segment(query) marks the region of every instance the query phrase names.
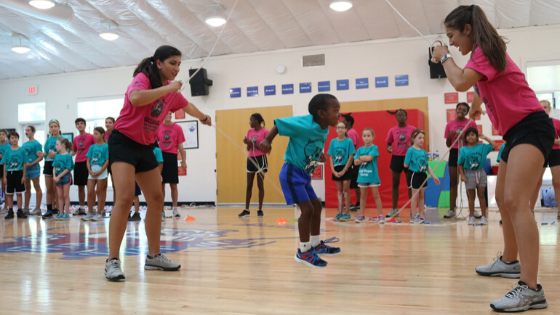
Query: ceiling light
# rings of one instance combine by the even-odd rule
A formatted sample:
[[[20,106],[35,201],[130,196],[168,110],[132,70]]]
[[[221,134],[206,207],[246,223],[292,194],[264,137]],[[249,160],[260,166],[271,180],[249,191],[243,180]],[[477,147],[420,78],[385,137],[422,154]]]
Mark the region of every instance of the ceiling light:
[[[331,9],[336,11],[341,12],[349,10],[353,6],[351,1],[334,1],[330,3],[330,7]]]
[[[12,51],[13,51],[20,54],[24,54],[30,51],[30,47],[22,45],[15,45],[17,46],[12,46]]]
[[[119,38],[119,36],[118,34],[114,32],[107,31],[99,34],[99,36],[105,40],[109,41],[113,41]]]
[[[206,19],[205,22],[211,26],[216,27],[217,27],[221,26],[226,23],[226,20],[222,17],[217,16],[213,16]]]
[[[47,0],[31,0],[33,1],[29,1],[29,4],[34,7],[38,9],[44,10],[49,9],[55,6],[55,4],[53,1]]]

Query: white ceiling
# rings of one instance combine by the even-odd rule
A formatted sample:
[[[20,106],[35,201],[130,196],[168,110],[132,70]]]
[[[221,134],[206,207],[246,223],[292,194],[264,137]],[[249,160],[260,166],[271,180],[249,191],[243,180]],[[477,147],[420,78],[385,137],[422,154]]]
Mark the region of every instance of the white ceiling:
[[[158,46],[166,44],[175,46],[183,52],[183,58],[193,59],[207,56],[218,36],[220,29],[211,27],[204,23],[205,18],[221,9],[213,4],[218,3],[224,10],[223,14],[229,14],[235,0],[55,0],[71,6],[76,14],[73,21],[65,26],[48,22],[2,7],[0,1],[0,80],[5,79],[133,65],[152,54]],[[239,0],[213,55],[237,54],[290,48],[414,36],[418,36],[389,6],[384,0],[352,0],[354,7],[343,13],[332,11],[329,7],[330,0]],[[499,28],[507,28],[540,25],[560,24],[560,0],[391,0],[394,6],[425,35],[443,33],[441,22],[449,12],[459,5],[473,3],[481,6],[492,23]],[[112,42],[101,39],[97,34],[105,28],[102,21],[108,19],[115,21],[119,26],[120,38]],[[31,52],[21,55],[11,51],[11,46],[20,42],[9,35],[14,32],[21,33],[30,39],[23,42],[32,48]]]

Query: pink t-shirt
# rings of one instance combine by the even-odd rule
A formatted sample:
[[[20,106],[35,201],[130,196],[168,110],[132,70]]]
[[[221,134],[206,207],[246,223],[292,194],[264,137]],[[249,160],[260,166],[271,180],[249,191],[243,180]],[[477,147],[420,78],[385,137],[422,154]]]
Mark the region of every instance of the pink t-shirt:
[[[91,145],[96,144],[96,142],[94,136],[88,133],[84,134],[86,135],[78,135],[78,136],[74,138],[73,145],[73,151],[76,153],[75,160],[76,163],[83,162],[87,161],[87,153]]]
[[[358,133],[353,128],[347,131],[348,138],[350,138],[354,144],[354,145],[356,152],[360,144],[360,137]]]
[[[447,138],[452,130],[454,130],[458,133],[452,137],[452,144],[456,139],[461,131],[470,127],[478,128],[475,122],[471,120],[467,127],[467,122],[470,121],[466,118],[462,121],[460,121],[454,120],[448,123],[445,129],[445,133],[444,136],[447,140]],[[463,140],[458,140],[453,147],[454,149],[458,149],[460,144],[460,142],[462,147],[465,143],[461,143],[462,141]]]
[[[510,57],[506,53],[507,61],[507,66],[504,72],[500,72],[492,66],[484,55],[481,49],[478,46],[473,52],[465,68],[470,68],[478,72],[483,75],[482,79],[474,85],[475,90],[486,105],[487,113],[495,128],[501,135],[505,135],[511,128],[531,113],[540,111],[544,111],[543,107],[537,99],[534,91],[529,87],[524,75]]]
[[[105,134],[104,138],[106,143],[107,143],[110,135],[111,134],[106,131]]]
[[[386,141],[387,144],[391,144],[395,142],[393,149],[392,154],[396,156],[406,156],[407,151],[410,146],[411,137],[412,133],[416,128],[416,127],[409,125],[404,127],[400,127],[397,125],[389,130]]]
[[[128,87],[125,96],[124,106],[119,115],[118,119],[115,123],[114,128],[136,142],[144,145],[148,145],[155,142],[157,131],[169,111],[174,112],[187,106],[188,102],[182,94],[173,92],[165,95],[152,103],[144,106],[135,106],[130,103],[129,97],[131,92],[135,90],[147,90],[151,89],[151,85],[147,76],[143,73],[139,73]]]
[[[174,154],[178,153],[178,145],[186,141],[183,133],[183,129],[175,123],[173,125],[169,126],[162,124],[157,132],[157,137],[160,149],[164,152]]]
[[[258,132],[253,128],[248,130],[247,135],[247,139],[257,145],[268,136],[269,132],[270,131],[265,128],[261,128]],[[249,157],[255,157],[264,155],[266,154],[257,148],[259,147],[253,146],[253,148],[250,148],[248,154]]]
[[[551,118],[553,122],[555,130],[555,139],[560,139],[560,120],[553,118]],[[551,148],[554,150],[558,150],[560,149],[560,145],[556,145],[556,144]]]

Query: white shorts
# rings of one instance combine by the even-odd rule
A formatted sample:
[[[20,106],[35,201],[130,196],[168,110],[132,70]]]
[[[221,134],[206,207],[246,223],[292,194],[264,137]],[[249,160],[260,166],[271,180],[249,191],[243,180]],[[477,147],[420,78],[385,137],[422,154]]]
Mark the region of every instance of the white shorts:
[[[378,187],[382,184],[380,183],[357,183],[358,187],[362,188],[373,187]]]
[[[100,180],[107,179],[108,175],[107,168],[97,177],[92,177],[91,174],[89,174],[88,179],[96,180]],[[98,165],[91,165],[91,170],[94,172],[98,172],[102,167]]]

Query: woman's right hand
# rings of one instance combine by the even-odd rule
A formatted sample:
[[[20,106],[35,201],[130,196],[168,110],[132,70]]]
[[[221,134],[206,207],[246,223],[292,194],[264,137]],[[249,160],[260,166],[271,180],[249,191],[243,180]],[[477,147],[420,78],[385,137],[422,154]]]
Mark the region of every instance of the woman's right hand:
[[[167,85],[168,88],[170,92],[168,93],[179,92],[180,92],[181,89],[183,84],[181,81],[172,81],[171,83]]]

